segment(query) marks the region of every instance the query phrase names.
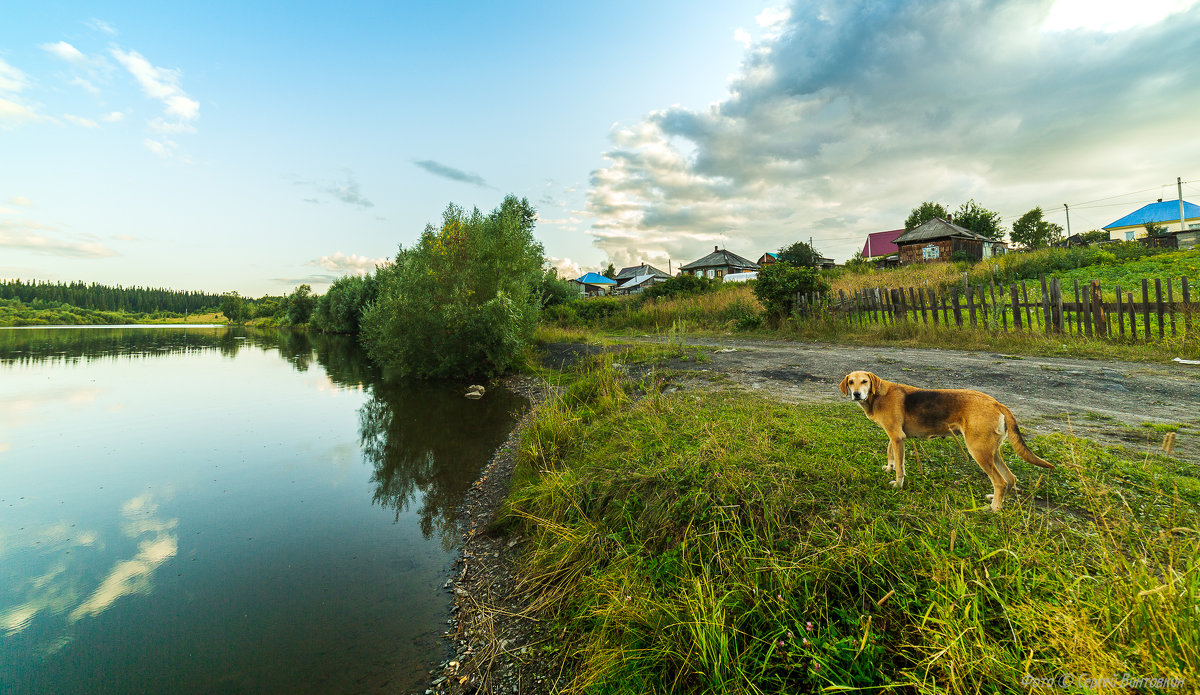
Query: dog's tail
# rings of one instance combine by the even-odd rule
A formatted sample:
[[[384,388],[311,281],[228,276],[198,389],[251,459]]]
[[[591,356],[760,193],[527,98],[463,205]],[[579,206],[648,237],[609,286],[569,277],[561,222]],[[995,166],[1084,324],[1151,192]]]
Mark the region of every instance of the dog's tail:
[[[1012,411],[1005,406],[1001,405],[1002,411],[1005,417],[1007,436],[1010,443],[1016,453],[1027,462],[1043,468],[1056,468],[1052,464],[1039,457],[1028,448]]]

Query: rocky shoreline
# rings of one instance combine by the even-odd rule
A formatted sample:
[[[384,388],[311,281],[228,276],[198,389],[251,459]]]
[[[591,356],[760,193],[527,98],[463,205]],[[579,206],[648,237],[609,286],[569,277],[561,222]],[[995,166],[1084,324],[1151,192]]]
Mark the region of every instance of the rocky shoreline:
[[[492,694],[527,693],[535,695],[561,691],[567,681],[561,674],[562,655],[544,649],[544,638],[538,637],[537,618],[525,614],[515,567],[524,541],[519,537],[498,534],[491,528],[496,515],[508,493],[521,434],[530,421],[537,406],[550,395],[543,381],[522,374],[504,378],[504,386],[528,398],[531,406],[486,465],[460,507],[462,537],[459,556],[445,587],[453,601],[445,635],[452,656],[432,670],[424,695]]]

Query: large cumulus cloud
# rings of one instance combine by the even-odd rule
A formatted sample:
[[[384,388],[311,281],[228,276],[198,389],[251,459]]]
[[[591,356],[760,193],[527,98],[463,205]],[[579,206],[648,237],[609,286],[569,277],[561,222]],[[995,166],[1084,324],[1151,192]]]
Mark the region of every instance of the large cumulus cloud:
[[[1051,1],[836,2],[796,2],[781,30],[751,45],[726,99],[704,110],[668,107],[614,130],[606,167],[592,173],[588,202],[595,245],[617,262],[689,260],[720,244],[749,257],[811,235],[823,252],[845,258],[859,248],[867,232],[900,227],[909,210],[926,199],[955,205],[971,198],[1011,219],[1038,204],[1047,208],[1158,184],[1200,155],[1200,140],[1194,137],[1195,114],[1200,112],[1200,62],[1193,59],[1200,40],[1200,5],[1150,25],[1118,31],[1045,28]]]

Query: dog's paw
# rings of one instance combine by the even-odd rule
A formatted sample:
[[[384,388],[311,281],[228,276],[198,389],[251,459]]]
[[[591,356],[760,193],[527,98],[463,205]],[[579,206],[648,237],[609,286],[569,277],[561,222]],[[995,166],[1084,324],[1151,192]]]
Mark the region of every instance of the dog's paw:
[[[894,466],[892,463],[888,463],[882,467],[882,471],[887,472],[894,470]]]
[[[994,498],[995,494],[987,494],[986,493],[985,497],[990,503]]]
[[[891,481],[890,484],[892,487],[898,490],[903,488],[904,483],[905,479],[903,477],[896,480]]]

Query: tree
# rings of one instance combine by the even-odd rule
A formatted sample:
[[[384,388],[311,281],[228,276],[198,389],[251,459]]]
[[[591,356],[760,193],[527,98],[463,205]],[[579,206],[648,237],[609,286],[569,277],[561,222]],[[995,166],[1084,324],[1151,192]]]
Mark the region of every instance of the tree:
[[[794,298],[797,293],[815,293],[822,294],[829,291],[829,286],[816,269],[804,267],[796,267],[786,263],[777,263],[762,267],[754,284],[753,292],[765,308],[768,320],[774,325],[779,325],[794,312]]]
[[[615,279],[617,272],[614,265],[610,262],[607,267],[603,272],[602,275],[610,279]]]
[[[564,303],[579,296],[578,286],[573,284],[567,280],[559,277],[556,269],[552,267],[545,270],[538,284],[539,303],[543,308]]]
[[[352,275],[341,277],[332,284],[327,292],[316,299],[309,322],[311,327],[322,332],[351,334],[359,332],[361,316],[365,308],[375,300],[376,290],[376,281],[373,275],[368,274],[364,276]]]
[[[938,203],[928,202],[924,202],[912,210],[904,224],[905,230],[911,230],[938,216],[943,219],[949,219],[949,215],[945,207]]]
[[[238,292],[233,291],[224,293],[221,297],[219,308],[222,314],[231,322],[236,324],[240,324],[246,321],[249,316],[249,308]]]
[[[1108,241],[1110,237],[1109,233],[1102,229],[1094,229],[1082,234],[1080,238],[1085,244],[1090,244]]]
[[[1063,228],[1059,225],[1043,220],[1043,210],[1038,206],[1022,215],[1014,224],[1009,238],[1014,242],[1030,248],[1044,248],[1061,239]]]
[[[1168,228],[1165,226],[1157,224],[1153,222],[1146,222],[1144,227],[1149,238],[1164,236],[1168,234]]]
[[[469,213],[452,204],[447,207],[440,226],[427,225],[416,245],[399,253],[395,263],[378,271],[378,297],[362,316],[361,339],[372,359],[396,375],[429,378],[459,378],[496,375],[512,369],[530,344],[540,309],[539,281],[543,278],[543,248],[534,238],[535,211],[528,201],[507,195],[500,207],[485,215],[476,209]]]
[[[989,210],[979,205],[972,199],[966,203],[961,204],[959,208],[954,214],[952,220],[954,224],[974,232],[994,241],[1002,240],[1005,231],[1001,224],[1001,216],[997,213]]]
[[[780,248],[777,254],[778,260],[797,268],[818,268],[822,259],[820,255],[809,243],[799,241],[790,245]]]
[[[287,312],[287,320],[290,325],[297,326],[307,324],[311,316],[317,298],[311,295],[311,287],[307,284],[302,284],[286,298]]]

